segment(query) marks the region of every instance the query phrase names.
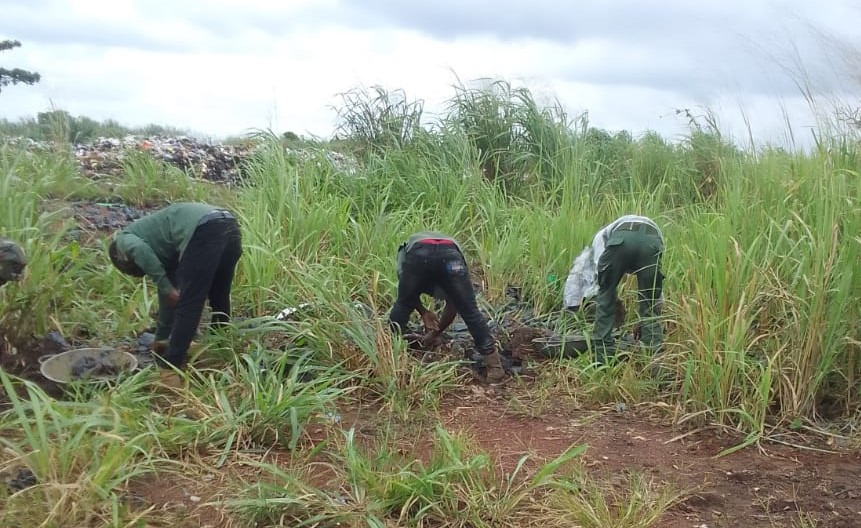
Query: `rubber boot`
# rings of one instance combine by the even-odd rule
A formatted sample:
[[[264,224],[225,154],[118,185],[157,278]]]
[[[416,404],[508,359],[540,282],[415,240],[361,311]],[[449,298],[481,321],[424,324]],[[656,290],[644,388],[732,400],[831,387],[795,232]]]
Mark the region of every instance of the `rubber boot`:
[[[502,366],[501,359],[497,350],[484,355],[483,360],[486,370],[486,382],[490,384],[498,384],[503,382],[505,378],[505,372]]]

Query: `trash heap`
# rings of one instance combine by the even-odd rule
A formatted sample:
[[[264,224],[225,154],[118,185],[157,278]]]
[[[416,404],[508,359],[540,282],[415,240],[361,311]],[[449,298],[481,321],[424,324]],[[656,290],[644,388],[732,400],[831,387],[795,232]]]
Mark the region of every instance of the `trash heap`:
[[[242,162],[254,150],[255,145],[251,143],[232,145],[212,144],[188,137],[145,137],[127,136],[121,139],[115,138],[99,138],[88,144],[79,144],[74,147],[74,154],[83,175],[91,177],[103,175],[121,175],[123,162],[128,153],[138,151],[149,152],[156,158],[200,178],[213,182],[227,184],[236,184],[239,180],[239,168]]]
[[[241,168],[244,161],[254,154],[262,143],[253,139],[234,144],[220,144],[185,136],[170,137],[164,136],[126,136],[122,138],[100,137],[91,142],[73,145],[71,151],[82,175],[95,179],[106,176],[122,177],[124,162],[131,153],[148,152],[155,158],[179,169],[194,177],[221,184],[232,185],[239,183]],[[346,174],[355,175],[359,164],[351,156],[319,146],[293,148],[285,146],[285,153],[299,163],[329,166]],[[38,141],[22,137],[10,137],[0,136],[0,143],[32,152],[42,152],[56,149],[58,145],[45,141]]]

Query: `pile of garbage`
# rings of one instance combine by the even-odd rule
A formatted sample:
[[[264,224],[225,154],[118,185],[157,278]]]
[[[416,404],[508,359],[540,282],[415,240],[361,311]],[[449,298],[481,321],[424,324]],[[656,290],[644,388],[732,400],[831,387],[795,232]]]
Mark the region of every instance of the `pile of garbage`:
[[[179,169],[194,177],[221,184],[234,185],[240,182],[242,164],[258,150],[262,143],[253,139],[233,144],[214,143],[186,136],[169,137],[163,136],[130,136],[120,138],[99,137],[91,142],[72,145],[71,150],[82,175],[96,179],[105,176],[122,176],[124,163],[131,153],[148,152],[155,158]],[[328,166],[350,175],[357,173],[358,163],[351,156],[319,146],[311,146],[298,148],[284,147],[286,154],[300,163],[310,163],[320,166]],[[5,144],[31,152],[41,152],[54,150],[59,147],[54,143],[22,137],[0,137],[0,144]]]
[[[121,175],[123,162],[128,153],[138,151],[149,152],[156,158],[200,178],[217,183],[234,184],[239,181],[239,169],[242,162],[256,148],[250,143],[232,145],[212,144],[189,137],[164,137],[160,136],[148,137],[127,136],[123,138],[99,138],[91,143],[75,145],[74,154],[82,173],[87,176],[112,175]]]

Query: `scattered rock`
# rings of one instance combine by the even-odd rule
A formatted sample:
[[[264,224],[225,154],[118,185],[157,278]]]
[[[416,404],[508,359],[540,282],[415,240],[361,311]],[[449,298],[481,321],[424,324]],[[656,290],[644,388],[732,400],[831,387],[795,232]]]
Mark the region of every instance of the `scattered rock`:
[[[241,181],[242,164],[254,154],[262,143],[253,139],[237,144],[220,144],[185,136],[172,137],[160,136],[128,136],[121,138],[98,138],[88,143],[76,144],[69,151],[75,159],[82,175],[95,179],[107,176],[122,177],[125,160],[131,153],[147,152],[155,158],[181,170],[193,177],[197,177],[216,183],[234,185]],[[285,152],[298,162],[313,164],[319,167],[328,166],[350,175],[355,174],[358,166],[356,160],[342,153],[312,146],[296,149],[284,146]],[[9,145],[31,152],[55,151],[66,148],[61,144],[16,137],[0,137],[0,143]]]
[[[155,341],[155,334],[149,331],[143,331],[135,338],[127,338],[117,344],[117,348],[125,350],[132,354],[137,358],[139,367],[143,368],[154,363],[154,358],[152,354],[152,346]]]
[[[33,472],[29,468],[22,466],[15,467],[0,473],[0,477],[3,483],[12,493],[20,491],[36,485],[37,484],[37,480]]]
[[[70,346],[63,336],[59,332],[54,331],[47,333],[43,340],[43,350],[51,350],[56,349],[58,353],[70,348]]]
[[[104,175],[121,175],[124,161],[129,152],[141,151],[148,152],[157,159],[209,181],[230,184],[238,183],[241,162],[253,151],[252,144],[234,145],[224,145],[214,144],[188,137],[164,137],[160,136],[146,137],[127,136],[121,139],[113,138],[100,138],[89,144],[75,145],[74,152],[82,174],[92,177]]]
[[[139,335],[137,342],[138,347],[146,350],[150,350],[155,341],[155,334],[150,332],[144,332]]]

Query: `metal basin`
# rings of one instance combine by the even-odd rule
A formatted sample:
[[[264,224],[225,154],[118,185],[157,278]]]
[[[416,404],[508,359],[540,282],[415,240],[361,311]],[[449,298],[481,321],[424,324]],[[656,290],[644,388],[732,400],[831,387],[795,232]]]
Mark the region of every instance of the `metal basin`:
[[[110,348],[79,348],[62,352],[56,355],[44,356],[39,358],[41,373],[48,379],[57,383],[68,383],[72,381],[101,381],[115,378],[121,374],[135,370],[138,366],[138,359],[131,353]]]

